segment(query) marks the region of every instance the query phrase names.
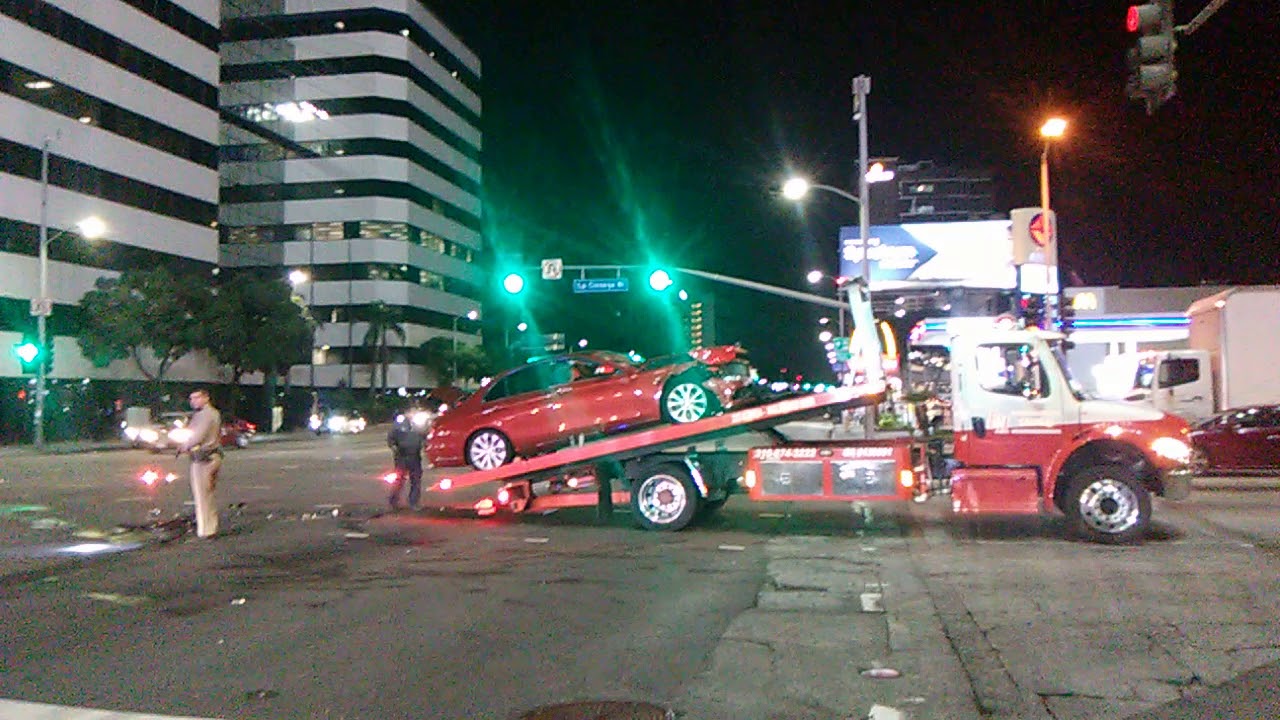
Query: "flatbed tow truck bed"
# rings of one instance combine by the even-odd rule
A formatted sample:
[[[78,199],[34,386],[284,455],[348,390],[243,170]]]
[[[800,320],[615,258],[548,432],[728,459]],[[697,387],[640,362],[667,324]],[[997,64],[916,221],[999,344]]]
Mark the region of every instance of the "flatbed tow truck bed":
[[[885,383],[879,381],[743,408],[687,424],[663,425],[603,438],[485,470],[458,469],[457,474],[444,474],[427,491],[447,491],[500,482],[500,489],[473,506],[482,516],[502,510],[516,513],[596,505],[601,516],[611,515],[614,503],[629,503],[640,525],[655,530],[681,530],[698,512],[715,510],[744,485],[753,501],[827,500],[908,500],[918,487],[914,477],[920,463],[910,438],[794,443],[780,441],[737,451],[722,450],[725,439],[755,431],[768,431],[780,425],[850,408],[875,404],[883,398]],[[549,482],[550,493],[534,494],[534,483]],[[614,491],[614,480],[621,480],[627,489]]]

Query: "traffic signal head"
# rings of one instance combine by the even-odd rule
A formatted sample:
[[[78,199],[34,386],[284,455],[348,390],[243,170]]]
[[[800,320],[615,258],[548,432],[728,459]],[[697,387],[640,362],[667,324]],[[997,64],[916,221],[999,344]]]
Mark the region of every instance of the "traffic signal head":
[[[1127,93],[1130,98],[1144,101],[1150,114],[1175,94],[1177,74],[1174,58],[1176,43],[1172,0],[1158,0],[1146,4],[1129,6],[1126,17],[1126,28],[1137,35],[1137,40],[1128,53],[1130,73],[1127,83]]]
[[[648,283],[650,288],[658,292],[663,292],[672,286],[674,282],[669,273],[664,269],[655,269],[648,275]]]
[[[512,272],[504,276],[502,283],[503,289],[508,293],[514,295],[521,293],[525,287],[525,279],[520,273]]]
[[[34,374],[43,360],[41,349],[38,344],[28,339],[24,339],[22,342],[16,343],[13,347],[14,355],[19,359],[22,372],[26,374]]]

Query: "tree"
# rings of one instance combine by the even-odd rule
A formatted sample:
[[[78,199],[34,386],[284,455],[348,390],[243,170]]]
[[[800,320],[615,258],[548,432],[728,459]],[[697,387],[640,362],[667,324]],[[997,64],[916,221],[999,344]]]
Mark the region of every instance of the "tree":
[[[476,345],[459,345],[453,359],[456,364],[458,378],[478,382],[482,379],[493,375],[496,367],[494,363],[481,347]]]
[[[420,347],[424,354],[423,364],[427,370],[431,372],[439,384],[451,384],[455,380],[451,375],[453,356],[452,348],[453,342],[450,338],[443,336],[436,336],[423,343]]]
[[[420,346],[425,355],[423,364],[438,380],[441,384],[454,384],[461,379],[477,381],[494,373],[495,365],[480,346],[469,344],[459,344],[455,347],[452,338],[437,336],[427,341]]]
[[[364,345],[375,349],[375,363],[381,367],[381,380],[379,385],[382,390],[386,390],[387,373],[389,361],[387,337],[388,333],[394,335],[403,343],[406,337],[404,327],[400,324],[403,317],[402,311],[381,301],[376,301],[368,307],[366,318],[368,329],[363,340]],[[370,397],[374,395],[375,386],[371,377],[370,388]]]
[[[314,323],[305,305],[295,298],[289,285],[281,279],[267,278],[244,272],[231,275],[229,279],[213,289],[213,298],[202,314],[200,346],[206,348],[217,361],[230,366],[234,383],[239,384],[244,373],[262,372],[268,393],[274,392],[275,379],[291,365],[305,361],[311,351]]]
[[[83,296],[79,305],[83,318],[77,339],[84,355],[100,368],[115,360],[132,358],[143,376],[155,382],[162,382],[173,363],[192,350],[200,347],[200,316],[210,297],[210,288],[204,278],[176,277],[162,267],[144,270],[128,270],[116,278],[98,278],[94,288]]]

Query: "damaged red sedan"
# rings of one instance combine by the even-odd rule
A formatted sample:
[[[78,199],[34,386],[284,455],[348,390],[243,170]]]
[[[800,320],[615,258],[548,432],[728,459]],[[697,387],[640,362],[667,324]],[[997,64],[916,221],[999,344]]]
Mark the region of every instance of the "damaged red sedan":
[[[542,359],[505,371],[437,419],[427,440],[427,458],[434,467],[470,465],[478,469],[491,469],[521,457],[557,449],[579,435],[596,436],[660,422],[689,423],[715,414],[740,402],[740,390],[754,383],[755,374],[738,346],[720,346],[642,362],[623,354],[604,351],[578,353]]]

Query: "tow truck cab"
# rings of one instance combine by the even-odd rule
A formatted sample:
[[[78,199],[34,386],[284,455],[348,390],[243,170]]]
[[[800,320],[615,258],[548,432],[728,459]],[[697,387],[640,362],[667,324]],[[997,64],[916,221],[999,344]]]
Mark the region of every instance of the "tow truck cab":
[[[1184,420],[1148,407],[1089,399],[1071,377],[1060,349],[1060,334],[1024,329],[990,330],[953,337],[951,361],[955,447],[951,486],[953,510],[958,513],[1065,513],[1074,530],[1098,542],[1127,543],[1144,535],[1151,517],[1151,494],[1182,500],[1190,493],[1188,426]]]

